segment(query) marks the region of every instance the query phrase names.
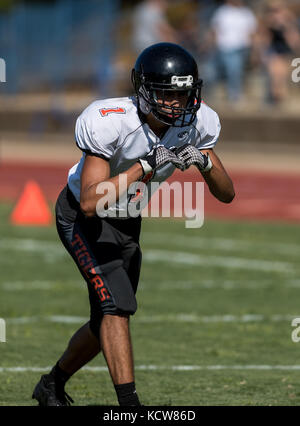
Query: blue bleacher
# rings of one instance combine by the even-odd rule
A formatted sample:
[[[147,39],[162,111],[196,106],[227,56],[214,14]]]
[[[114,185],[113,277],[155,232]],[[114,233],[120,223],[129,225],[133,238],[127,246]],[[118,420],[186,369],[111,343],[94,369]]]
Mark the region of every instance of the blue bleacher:
[[[111,62],[115,49],[114,24],[118,16],[120,5],[120,0],[58,0],[51,4],[35,4],[21,3],[17,5],[8,13],[0,13],[0,57],[6,61],[6,83],[0,86],[1,91],[13,93],[21,91],[30,91],[45,87],[51,90],[61,90],[66,83],[74,81],[79,82],[88,82],[106,87],[106,81],[111,74]]]

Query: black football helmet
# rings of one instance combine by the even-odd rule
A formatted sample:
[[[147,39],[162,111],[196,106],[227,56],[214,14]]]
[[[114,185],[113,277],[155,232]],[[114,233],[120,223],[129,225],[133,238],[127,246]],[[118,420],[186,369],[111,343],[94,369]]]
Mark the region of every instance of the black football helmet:
[[[189,52],[177,44],[169,43],[164,42],[152,45],[144,50],[139,56],[132,71],[132,81],[137,97],[140,110],[145,114],[151,113],[160,121],[168,125],[179,127],[189,126],[194,120],[197,112],[201,104],[201,89],[203,82],[198,76],[198,68],[196,62]],[[177,107],[175,102],[174,106],[170,106],[170,101],[166,105],[166,100],[178,99],[182,95],[186,106]]]

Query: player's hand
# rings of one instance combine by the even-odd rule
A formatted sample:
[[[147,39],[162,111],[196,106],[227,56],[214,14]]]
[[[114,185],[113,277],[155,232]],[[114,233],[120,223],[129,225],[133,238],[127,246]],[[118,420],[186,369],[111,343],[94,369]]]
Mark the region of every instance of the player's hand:
[[[183,161],[186,169],[188,169],[191,165],[195,165],[201,172],[205,172],[209,171],[212,167],[212,163],[208,154],[206,155],[202,153],[199,149],[194,146],[189,144],[185,144],[174,151],[179,159]]]
[[[145,175],[152,171],[154,171],[167,163],[171,163],[181,170],[185,170],[185,167],[183,159],[179,158],[175,153],[168,149],[163,146],[159,146],[154,148],[144,157],[138,160],[142,166]]]

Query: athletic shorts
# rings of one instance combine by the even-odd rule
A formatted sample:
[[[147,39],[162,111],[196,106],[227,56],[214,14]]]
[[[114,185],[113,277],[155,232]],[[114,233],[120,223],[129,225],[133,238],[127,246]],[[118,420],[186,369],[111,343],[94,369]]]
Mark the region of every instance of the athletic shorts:
[[[90,304],[90,327],[95,335],[99,337],[99,328],[102,317],[106,314],[119,315],[133,315],[137,310],[136,293],[140,274],[141,260],[141,252],[139,242],[139,238],[141,226],[141,217],[124,219],[102,218],[95,216],[91,218],[85,217],[81,211],[79,204],[67,185],[59,195],[56,205],[56,224],[58,233],[63,244],[74,260],[87,284]]]

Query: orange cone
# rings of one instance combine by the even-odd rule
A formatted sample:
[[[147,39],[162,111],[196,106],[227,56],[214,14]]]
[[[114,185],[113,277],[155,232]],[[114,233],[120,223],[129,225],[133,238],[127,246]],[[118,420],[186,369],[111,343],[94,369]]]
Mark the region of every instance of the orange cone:
[[[24,190],[19,200],[12,213],[10,218],[12,223],[16,225],[49,225],[52,221],[52,215],[49,208],[45,198],[38,184],[34,181],[28,181],[25,186]]]

